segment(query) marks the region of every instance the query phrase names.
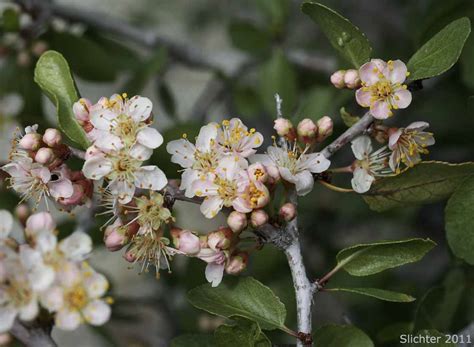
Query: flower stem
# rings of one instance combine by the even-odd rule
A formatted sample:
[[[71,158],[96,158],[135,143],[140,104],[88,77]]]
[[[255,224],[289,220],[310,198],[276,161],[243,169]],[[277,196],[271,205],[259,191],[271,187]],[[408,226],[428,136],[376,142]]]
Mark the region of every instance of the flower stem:
[[[349,189],[336,186],[329,183],[325,181],[319,180],[318,181],[319,183],[331,190],[338,192],[346,193],[351,192],[353,192],[353,189]]]

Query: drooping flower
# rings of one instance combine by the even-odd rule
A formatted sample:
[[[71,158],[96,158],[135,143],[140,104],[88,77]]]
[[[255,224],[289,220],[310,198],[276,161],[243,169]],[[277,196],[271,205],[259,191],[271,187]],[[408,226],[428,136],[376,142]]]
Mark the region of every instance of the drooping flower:
[[[358,193],[364,193],[369,190],[376,177],[380,177],[394,175],[388,164],[388,157],[390,156],[390,152],[386,146],[383,147],[374,152],[370,138],[370,137],[364,135],[358,137],[352,141],[351,148],[357,160],[353,163],[353,178],[351,181],[353,189]]]
[[[228,252],[221,250],[214,250],[210,248],[202,248],[196,257],[206,262],[207,264],[205,271],[205,277],[212,287],[217,287],[221,282],[223,277],[224,271],[228,257]]]
[[[356,99],[359,104],[364,107],[370,107],[370,112],[376,119],[385,119],[393,115],[392,109],[403,109],[409,106],[412,99],[411,92],[407,90],[407,86],[404,83],[408,74],[406,65],[402,61],[398,60],[385,62],[379,59],[373,59],[360,67],[359,72],[360,78],[362,82],[362,87],[356,91]]]
[[[286,142],[280,147],[276,145],[267,147],[267,154],[257,154],[250,158],[251,162],[259,162],[268,167],[277,167],[282,178],[287,181],[294,184],[298,195],[302,196],[307,194],[312,190],[314,183],[312,173],[321,173],[328,169],[331,162],[320,153],[306,153],[309,148],[308,146],[302,151],[295,142],[293,146]]]
[[[420,154],[425,154],[430,153],[426,147],[433,145],[435,141],[432,133],[423,131],[430,125],[426,122],[415,122],[404,128],[395,129],[389,136],[389,147],[392,152],[389,162],[391,169],[398,174],[402,171],[400,167],[402,164],[407,168],[412,167],[420,162],[421,160]]]

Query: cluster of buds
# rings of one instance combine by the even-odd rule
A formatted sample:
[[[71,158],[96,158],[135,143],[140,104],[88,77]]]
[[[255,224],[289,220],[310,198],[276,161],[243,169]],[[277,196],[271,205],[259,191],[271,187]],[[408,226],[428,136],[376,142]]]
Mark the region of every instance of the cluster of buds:
[[[358,89],[361,85],[361,81],[359,75],[359,71],[354,69],[347,70],[339,70],[332,74],[330,78],[331,83],[338,89],[346,88],[351,89]]]
[[[54,318],[55,324],[58,328],[66,330],[73,330],[83,323],[99,326],[103,324],[109,320],[111,312],[110,306],[111,298],[103,298],[109,287],[107,279],[101,274],[97,272],[85,261],[92,249],[92,239],[86,234],[78,230],[62,240],[57,240],[57,234],[55,222],[50,214],[43,212],[31,215],[26,220],[23,232],[26,243],[20,244],[10,235],[13,223],[13,218],[10,213],[4,210],[0,210],[0,216],[2,223],[0,230],[0,288],[2,299],[0,307],[0,314],[2,321],[0,327],[0,334],[10,330],[15,320],[29,321],[33,320],[39,315],[40,307],[50,313]]]
[[[299,122],[295,130],[292,123],[289,119],[279,118],[274,122],[274,128],[279,136],[284,138],[288,141],[293,143],[296,139],[305,144],[311,145],[315,143],[321,143],[333,133],[333,122],[331,118],[327,116],[324,116],[315,123],[312,119],[306,118]]]
[[[26,127],[24,135],[17,134],[12,141],[12,147],[9,157],[9,162],[1,168],[9,174],[10,187],[22,195],[23,199],[32,199],[37,207],[42,198],[47,205],[47,199],[53,199],[59,208],[69,210],[76,206],[88,203],[92,197],[93,189],[92,181],[86,178],[81,171],[71,171],[65,162],[70,156],[70,148],[62,143],[61,133],[56,129],[48,128],[43,135],[37,132],[38,125]]]

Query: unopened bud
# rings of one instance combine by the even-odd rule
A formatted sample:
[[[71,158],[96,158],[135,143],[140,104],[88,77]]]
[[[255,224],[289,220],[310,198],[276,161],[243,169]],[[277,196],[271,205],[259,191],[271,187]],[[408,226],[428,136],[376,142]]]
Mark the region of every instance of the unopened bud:
[[[81,99],[73,104],[73,112],[75,116],[79,121],[82,126],[82,122],[90,121],[89,120],[89,110],[92,105],[92,104],[88,99],[82,98]]]
[[[199,252],[201,248],[200,243],[200,238],[189,230],[173,229],[180,232],[173,234],[173,241],[175,246],[178,250],[183,252],[188,255],[195,255]]]
[[[124,253],[123,257],[126,261],[131,263],[135,262],[136,258],[136,255],[131,251],[129,250]]]
[[[43,147],[38,150],[35,156],[35,160],[36,162],[41,164],[46,165],[50,164],[55,158],[54,152],[51,148]]]
[[[265,167],[269,176],[274,182],[276,182],[281,178],[279,170],[277,166],[275,165],[269,165]]]
[[[33,132],[25,134],[21,139],[20,138],[19,145],[20,147],[25,150],[30,150],[34,151],[38,149],[41,145],[41,135],[37,133]]]
[[[28,205],[24,203],[20,204],[15,208],[15,215],[22,225],[25,225],[27,220],[31,213],[30,209]]]
[[[230,259],[227,264],[225,269],[227,274],[235,275],[240,273],[245,270],[247,266],[248,260],[249,257],[247,252],[239,252],[239,253],[230,257]]]
[[[284,137],[294,137],[294,133],[295,131],[293,127],[293,125],[291,121],[285,118],[277,118],[274,122],[274,128],[278,135]]]
[[[230,247],[233,234],[232,230],[229,228],[221,228],[216,231],[214,231],[208,234],[207,242],[209,247],[210,248],[214,250],[225,250],[229,248]]]
[[[264,182],[267,180],[268,176],[266,168],[260,163],[254,163],[248,167],[248,172],[251,179],[258,182]]]
[[[282,205],[279,211],[279,214],[282,219],[288,222],[294,219],[296,215],[296,208],[294,204],[290,203],[284,203],[286,204]]]
[[[104,242],[107,249],[112,252],[120,250],[126,244],[128,240],[125,234],[123,227],[119,225],[111,225],[106,227],[104,234]]]
[[[34,214],[29,217],[26,222],[26,230],[34,233],[38,231],[45,230],[55,230],[53,229],[57,226],[56,225],[50,213],[45,212],[41,212]]]
[[[62,136],[59,130],[52,128],[47,128],[43,136],[43,142],[49,146],[50,147],[54,147],[60,144],[62,140]]]
[[[316,124],[310,119],[306,118],[299,122],[298,126],[297,127],[297,133],[300,140],[305,143],[309,143],[313,142],[315,138],[318,133],[318,128]]]
[[[333,122],[331,118],[327,116],[325,116],[321,118],[317,121],[318,131],[317,141],[320,142],[324,141],[325,139],[331,135],[332,135],[333,129]]]
[[[48,44],[44,41],[41,40],[34,43],[31,48],[31,51],[36,57],[40,57],[48,48]]]
[[[247,218],[246,214],[236,211],[232,211],[229,215],[227,219],[227,223],[231,230],[236,233],[240,232],[246,228],[247,224]]]
[[[254,228],[257,228],[267,223],[269,219],[269,217],[267,213],[263,210],[259,209],[260,210],[256,210],[252,211],[250,218],[251,224]]]
[[[347,70],[344,76],[344,83],[347,88],[351,89],[355,89],[360,87],[361,83],[358,71],[354,69],[350,69],[348,70]]]
[[[345,75],[345,70],[339,70],[337,71],[331,75],[330,80],[331,82],[336,88],[341,89],[345,87],[344,77]]]

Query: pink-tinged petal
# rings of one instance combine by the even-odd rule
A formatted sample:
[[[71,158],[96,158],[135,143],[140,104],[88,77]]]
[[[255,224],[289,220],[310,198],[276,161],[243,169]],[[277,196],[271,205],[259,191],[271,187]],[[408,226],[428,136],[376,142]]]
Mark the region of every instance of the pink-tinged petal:
[[[407,126],[406,129],[414,129],[422,131],[423,130],[429,127],[429,123],[422,121],[416,121],[418,122],[414,122]]]
[[[67,198],[71,197],[74,192],[73,184],[70,180],[66,178],[62,178],[54,181],[50,181],[48,184],[49,191],[52,197],[56,200],[60,199],[61,198]]]
[[[202,127],[196,140],[196,147],[199,151],[207,153],[211,151],[212,145],[216,141],[217,135],[217,129],[216,125],[212,123]]]
[[[105,294],[109,287],[109,284],[105,276],[99,273],[95,272],[92,273],[88,272],[85,277],[84,282],[84,286],[86,290],[89,297],[92,298],[99,298]]]
[[[50,181],[51,177],[51,173],[48,168],[44,167],[39,167],[31,170],[31,174],[32,176],[40,178],[43,183],[47,183]]]
[[[315,173],[320,173],[325,171],[329,168],[331,163],[323,154],[319,153],[312,153],[307,155],[303,155],[301,159],[300,160],[302,167],[302,169],[308,169],[310,172]],[[300,166],[300,164],[297,165]]]
[[[95,156],[85,161],[82,171],[86,178],[97,180],[102,178],[110,173],[112,170],[113,164],[109,161],[100,156]]]
[[[242,169],[240,166],[240,158],[234,155],[229,155],[231,156],[227,156],[220,160],[217,170],[216,170],[219,175],[220,176],[228,180],[233,180],[239,173]]]
[[[195,161],[194,155],[196,151],[195,146],[186,139],[180,139],[178,140],[170,141],[166,147],[168,153],[172,155],[171,162],[178,164],[184,168],[188,168],[192,166]]]
[[[55,318],[55,324],[59,329],[66,330],[74,330],[80,325],[82,320],[81,317],[80,313],[77,311],[70,310],[66,308],[63,308],[56,313]]]
[[[37,301],[36,298],[32,298],[27,305],[24,306],[19,309],[19,313],[18,315],[20,320],[25,321],[30,321],[36,318],[39,312],[39,306]]]
[[[110,110],[106,109],[95,109],[91,111],[90,116],[90,121],[94,127],[100,130],[106,131],[110,131],[112,129],[113,125],[113,121],[117,118],[117,114],[114,112]]]
[[[64,239],[59,243],[59,248],[65,255],[67,259],[74,261],[82,261],[91,253],[92,249],[92,241],[91,237],[87,234],[81,231],[76,231]]]
[[[205,199],[200,206],[200,210],[203,214],[205,217],[210,219],[215,217],[222,208],[223,206],[223,201],[220,197],[216,196],[210,196]]]
[[[304,171],[297,174],[296,175],[296,181],[295,185],[296,191],[298,196],[303,196],[307,194],[312,190],[314,183],[314,179],[312,175],[309,171]]]
[[[133,197],[135,192],[135,188],[134,184],[122,179],[116,179],[110,183],[109,188],[112,194],[117,196],[118,200],[121,204],[125,204],[131,201]]]
[[[275,165],[274,161],[271,159],[269,155],[265,154],[255,154],[251,156],[247,159],[253,164],[256,163],[260,163],[264,165],[265,166],[271,166]]]
[[[137,122],[143,121],[149,118],[151,114],[152,108],[152,104],[151,100],[145,97],[136,96],[129,100],[129,115]]]
[[[53,218],[50,213],[46,212],[40,212],[32,215],[27,219],[26,224],[26,229],[30,232],[37,233],[44,230],[51,231],[55,229],[56,225]]]
[[[241,197],[237,197],[239,198],[234,199],[232,205],[233,208],[237,211],[243,213],[248,213],[252,211],[251,205],[249,201]]]
[[[149,127],[146,127],[138,132],[137,137],[137,142],[149,148],[154,149],[159,147],[163,142],[163,136],[159,133],[157,129]]]
[[[389,76],[390,81],[394,84],[399,83],[401,84],[405,81],[407,73],[407,68],[405,64],[400,60],[396,60],[392,62],[392,69],[390,69]]]
[[[398,129],[398,130],[389,136],[388,147],[389,145],[390,150],[393,150],[395,147],[399,139],[402,134],[402,130],[400,129]]]
[[[202,248],[196,256],[198,258],[202,260],[207,263],[217,263],[222,264],[225,260],[225,255],[222,251],[218,250],[214,250],[210,248]]]
[[[149,166],[144,166],[139,169],[135,174],[135,186],[141,188],[155,190],[161,190],[167,185],[168,181],[163,171],[156,166],[151,165]]]
[[[1,167],[1,170],[9,174],[10,176],[15,177],[26,177],[27,173],[24,168],[24,167],[16,163],[8,163]]]
[[[399,89],[399,90],[395,92],[393,97],[392,99],[392,103],[398,108],[403,109],[409,106],[412,100],[412,97],[411,92],[406,89]]]
[[[59,310],[64,304],[64,293],[61,287],[57,286],[54,286],[47,289],[49,290],[43,291],[40,295],[39,300],[42,306],[50,312],[55,312]]]
[[[389,106],[388,102],[379,100],[373,103],[370,108],[370,112],[374,118],[379,119],[386,119],[390,117],[392,113],[389,107]]]
[[[204,179],[204,180],[199,178],[199,179],[192,182],[191,185],[191,190],[193,194],[193,196],[199,196],[197,197],[206,196],[212,196],[217,195],[217,192],[219,188],[220,187],[212,182],[212,181]]]
[[[381,67],[381,66],[373,61],[371,61],[362,65],[359,70],[359,74],[361,81],[365,84],[369,86],[374,84],[378,82],[380,78],[379,75],[383,70],[378,68]]]
[[[124,144],[120,137],[117,136],[107,132],[102,132],[100,136],[94,141],[94,146],[101,150],[105,152],[113,151],[114,150],[118,150],[124,147]]]
[[[363,193],[367,192],[370,188],[372,183],[375,179],[373,176],[368,173],[365,169],[357,167],[354,171],[354,175],[351,181],[352,186],[355,192],[359,193]]]
[[[206,267],[205,272],[206,280],[210,283],[212,287],[217,287],[221,282],[223,277],[224,269],[225,265],[223,264],[209,263]]]
[[[0,210],[0,222],[1,220],[0,229],[0,240],[3,239],[7,238],[11,231],[13,226],[13,218],[10,212],[6,210]]]
[[[363,88],[361,88],[357,90],[355,94],[357,103],[361,106],[364,107],[370,107],[371,101],[371,96],[372,98],[371,92],[367,91],[364,91]]]
[[[359,160],[364,160],[372,151],[372,145],[370,137],[364,135],[358,137],[351,142],[351,147],[355,157]]]
[[[57,271],[56,278],[58,282],[61,286],[66,288],[70,288],[81,282],[82,276],[81,278],[81,273],[78,267],[78,264],[70,261],[66,261],[61,264],[61,268]]]
[[[296,184],[297,180],[295,176],[296,175],[293,175],[289,169],[285,167],[279,167],[279,171],[282,178],[288,182]]]
[[[7,305],[5,306],[0,307],[0,333],[7,333],[12,327],[15,319],[17,315],[17,311],[13,306]]]
[[[134,144],[130,150],[129,155],[132,157],[137,159],[141,161],[144,161],[149,159],[153,153],[152,149],[143,145],[137,143],[135,144]]]
[[[82,312],[85,319],[88,323],[95,326],[99,326],[104,324],[110,319],[111,313],[111,309],[109,305],[102,300],[94,300],[87,305]]]

